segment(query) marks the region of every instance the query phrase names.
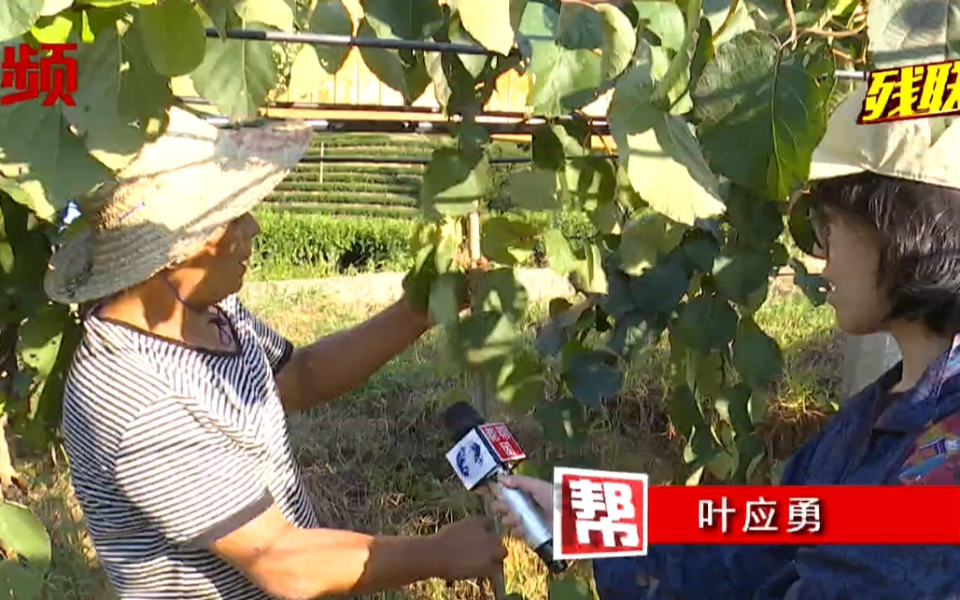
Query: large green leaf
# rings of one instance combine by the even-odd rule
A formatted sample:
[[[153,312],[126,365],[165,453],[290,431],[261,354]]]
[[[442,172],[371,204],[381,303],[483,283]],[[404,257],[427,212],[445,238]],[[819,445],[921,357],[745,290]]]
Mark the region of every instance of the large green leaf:
[[[960,57],[960,4],[955,0],[943,0],[928,2],[919,2],[903,0],[886,0],[882,2],[872,2],[867,13],[867,28],[869,32],[869,51],[873,66],[877,69],[954,60]]]
[[[536,170],[532,171],[521,171],[511,174],[507,184],[507,193],[512,204],[522,209],[533,211],[554,210],[561,208],[557,195],[557,178],[555,172],[543,170]]]
[[[27,32],[40,15],[44,4],[44,0],[8,0],[0,3],[0,43],[17,38]]]
[[[724,299],[714,296],[700,295],[687,302],[680,311],[677,321],[671,329],[674,336],[682,343],[690,348],[704,352],[724,349],[735,335],[737,330],[738,317],[733,308]]]
[[[0,107],[0,175],[16,182],[30,198],[32,208],[40,218],[50,220],[65,207],[67,202],[87,193],[94,187],[111,176],[110,170],[91,156],[80,139],[71,132],[62,112],[62,104],[58,103],[53,106],[43,106],[44,95],[39,98]],[[0,53],[5,47],[16,46],[17,41],[0,45]]]
[[[137,19],[141,21],[146,49],[154,66],[159,73],[172,77],[185,75],[193,71],[203,63],[207,40],[202,19],[189,0],[166,0],[158,5],[143,7]]]
[[[509,406],[515,413],[522,414],[534,409],[544,398],[545,382],[539,362],[528,352],[523,352],[518,355],[508,357],[498,372],[496,380],[496,393],[498,400]]]
[[[23,363],[33,369],[42,377],[46,377],[53,367],[57,357],[62,336],[65,319],[69,314],[66,306],[48,304],[29,317],[19,328],[19,338],[18,349]]]
[[[513,46],[527,0],[484,0],[480,2],[473,0],[452,0],[451,4],[454,5],[459,14],[464,27],[468,33],[486,48],[506,56]]]
[[[443,20],[443,14],[437,0],[361,0],[360,4],[364,12],[365,20],[367,20],[377,36],[381,38],[406,39],[423,39],[432,36]]]
[[[315,7],[311,16],[309,24],[311,32],[316,33],[350,36],[354,34],[354,25],[349,12],[344,5],[341,0],[321,0]],[[343,65],[350,51],[349,47],[318,45],[305,45],[303,50],[310,48],[316,55],[322,68],[329,74],[336,74]]]
[[[767,201],[763,198],[758,198],[739,186],[733,185],[726,197],[728,209],[727,218],[737,231],[738,235],[759,246],[764,247],[777,240],[784,229],[784,218],[780,210],[780,204]]]
[[[606,351],[597,350],[574,354],[571,358],[563,377],[572,394],[580,401],[590,406],[597,407],[603,401],[619,393],[623,384],[623,376],[617,366],[617,356]]]
[[[612,79],[620,75],[630,64],[636,47],[637,37],[632,24],[626,14],[614,5],[605,3],[596,6],[602,20],[603,35],[601,65],[601,76],[605,79]]]
[[[661,46],[677,53],[682,48],[685,32],[685,23],[683,14],[679,6],[673,2],[662,0],[643,0],[633,2],[632,6],[637,13],[641,25],[646,29],[654,33],[659,39]]]
[[[422,209],[433,217],[446,216],[450,217],[463,216],[474,210],[477,203],[490,191],[490,165],[485,156],[477,158],[467,156],[453,148],[440,148],[433,152],[431,161],[425,171],[420,194],[420,204]]]
[[[258,22],[285,31],[292,31],[294,25],[296,5],[295,0],[235,0],[234,9],[239,17],[245,22]]]
[[[218,107],[221,113],[238,120],[254,118],[259,114],[258,110],[278,81],[278,70],[275,56],[271,44],[255,40],[210,39],[202,63],[190,76],[198,93]],[[263,24],[245,23],[245,29],[262,30],[268,29]]]
[[[741,319],[733,345],[733,358],[734,366],[745,382],[752,389],[759,389],[764,387],[772,381],[781,371],[783,361],[781,352],[777,343],[759,327],[752,318],[745,317]]]
[[[712,30],[717,37],[714,42],[718,47],[726,43],[742,33],[755,30],[757,25],[749,13],[748,2],[740,1],[734,3],[727,0],[703,0],[702,10],[709,22]],[[724,30],[720,30],[729,16],[729,22]],[[731,8],[734,8],[732,16],[729,15]]]
[[[479,275],[478,288],[475,293],[475,309],[484,312],[498,312],[509,316],[517,322],[522,318],[529,304],[529,297],[525,287],[519,282],[513,269],[509,268],[498,268],[485,271]]]
[[[114,170],[120,170],[129,163],[147,140],[154,138],[150,131],[159,131],[159,126],[167,121],[167,110],[174,102],[169,78],[157,73],[144,50],[139,27],[133,27],[121,36],[116,24],[97,35],[93,44],[81,45],[77,56],[78,80],[75,107],[64,106],[64,115],[78,131],[93,156]]]
[[[430,82],[431,78],[426,66],[423,54],[418,52],[391,50],[367,47],[362,47],[360,51],[362,59],[367,66],[380,81],[401,94],[407,104],[412,104],[423,94]],[[401,39],[390,36],[379,36],[368,17],[361,21],[357,34],[361,38]]]
[[[834,62],[826,44],[814,42],[793,51],[780,51],[776,39],[758,32],[747,32],[717,48],[715,58],[704,69],[692,94],[694,101],[698,135],[708,162],[716,171],[761,196],[781,200],[807,181],[812,153],[824,134],[828,117],[827,106],[833,86]]]
[[[44,574],[24,567],[13,560],[0,560],[0,597],[4,600],[33,600],[38,597],[44,586]]]
[[[531,79],[531,87],[527,102],[535,114],[551,118],[582,108],[597,98],[600,84],[603,80],[601,69],[601,56],[595,51],[602,46],[602,19],[596,9],[589,5],[569,2],[563,4],[559,13],[545,3],[532,2],[527,5],[521,24],[521,32],[530,38],[532,55],[528,71]],[[546,36],[553,39],[538,39]]]
[[[686,229],[659,213],[652,213],[648,212],[631,221],[625,226],[618,251],[622,260],[622,269],[627,273],[634,276],[639,276],[648,269],[654,266],[659,258],[667,254],[679,245]]]
[[[653,86],[648,66],[639,65],[630,70],[619,82],[611,102],[608,117],[612,133],[617,145],[620,164],[627,174],[634,189],[653,209],[678,222],[693,226],[698,218],[706,218],[722,212],[724,207],[719,198],[719,183],[704,160],[696,139],[685,121],[653,105],[651,101]]]
[[[469,315],[460,323],[455,331],[454,338],[455,345],[452,349],[457,351],[469,367],[481,367],[500,360],[516,351],[519,334],[515,323],[509,316],[494,312],[476,312]]]
[[[25,506],[9,502],[0,502],[0,545],[12,552],[31,569],[35,569],[43,572],[49,567],[51,556],[51,544],[49,535],[43,525],[32,511]]]
[[[544,251],[549,267],[560,275],[565,276],[569,274],[576,266],[576,258],[568,241],[560,229],[549,229],[543,233]]]
[[[482,226],[481,247],[484,256],[498,263],[509,265],[516,265],[526,262],[533,254],[537,245],[538,227],[511,216],[498,216],[485,220]]]
[[[533,130],[531,145],[534,166],[538,169],[549,171],[559,171],[563,169],[565,161],[569,159],[584,157],[590,154],[590,142],[591,136],[588,122],[581,120],[574,120],[561,123],[549,123],[540,126]]]
[[[773,273],[773,262],[769,252],[740,248],[725,248],[717,258],[714,263],[712,271],[718,292],[727,299],[742,304],[748,304],[751,295],[766,284]]]

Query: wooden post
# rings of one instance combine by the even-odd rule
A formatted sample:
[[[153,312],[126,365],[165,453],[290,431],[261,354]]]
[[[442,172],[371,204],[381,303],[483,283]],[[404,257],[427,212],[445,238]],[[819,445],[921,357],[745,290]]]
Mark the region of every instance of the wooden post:
[[[480,309],[479,304],[481,300],[480,287],[482,271],[478,268],[481,258],[480,216],[478,210],[468,214],[468,240],[471,263],[471,270],[469,276],[469,282],[471,293],[471,313]],[[492,383],[484,372],[474,373],[474,384],[475,392],[473,397],[475,408],[485,419],[489,417],[489,410],[494,402],[494,392]],[[490,582],[495,600],[502,600],[506,595],[504,574],[502,567]],[[487,516],[495,516],[488,500],[484,500],[484,511]],[[496,529],[501,533],[498,524]]]

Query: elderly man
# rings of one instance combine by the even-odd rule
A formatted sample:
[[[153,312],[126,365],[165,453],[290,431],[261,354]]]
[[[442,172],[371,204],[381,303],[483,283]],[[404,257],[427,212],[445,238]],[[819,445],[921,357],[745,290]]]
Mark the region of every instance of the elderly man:
[[[288,439],[284,411],[307,409],[353,389],[430,328],[429,317],[402,301],[355,328],[298,349],[245,308],[237,298],[258,227],[249,210],[275,187],[308,147],[312,131],[300,122],[220,132],[182,109],[173,108],[167,134],[147,146],[115,181],[98,190],[90,230],[66,242],[54,257],[45,284],[51,299],[83,305],[84,334],[69,371],[64,403],[63,430],[73,483],[101,563],[121,599],[239,600],[300,599],[368,594],[435,577],[451,580],[491,576],[507,554],[489,520],[467,519],[425,537],[387,537],[324,528],[315,517]]]

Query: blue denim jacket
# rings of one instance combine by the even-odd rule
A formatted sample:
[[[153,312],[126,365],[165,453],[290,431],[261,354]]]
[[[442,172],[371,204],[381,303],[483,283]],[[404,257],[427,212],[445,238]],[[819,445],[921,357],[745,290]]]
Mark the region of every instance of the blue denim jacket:
[[[848,545],[796,546],[674,546],[651,546],[647,557],[594,560],[593,569],[600,600],[960,600],[960,546],[860,546]],[[952,348],[929,367],[915,388],[895,397],[871,427],[875,399],[900,378],[900,363],[872,384],[848,400],[820,434],[800,448],[786,466],[780,483],[787,485],[960,485],[960,336],[955,337]]]

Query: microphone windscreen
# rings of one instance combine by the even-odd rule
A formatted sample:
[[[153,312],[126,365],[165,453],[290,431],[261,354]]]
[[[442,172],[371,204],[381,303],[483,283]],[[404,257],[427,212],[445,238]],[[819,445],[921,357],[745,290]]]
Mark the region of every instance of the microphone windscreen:
[[[444,425],[450,437],[452,442],[456,442],[463,438],[470,430],[484,424],[484,420],[471,404],[464,402],[459,402],[450,405],[443,415]]]

